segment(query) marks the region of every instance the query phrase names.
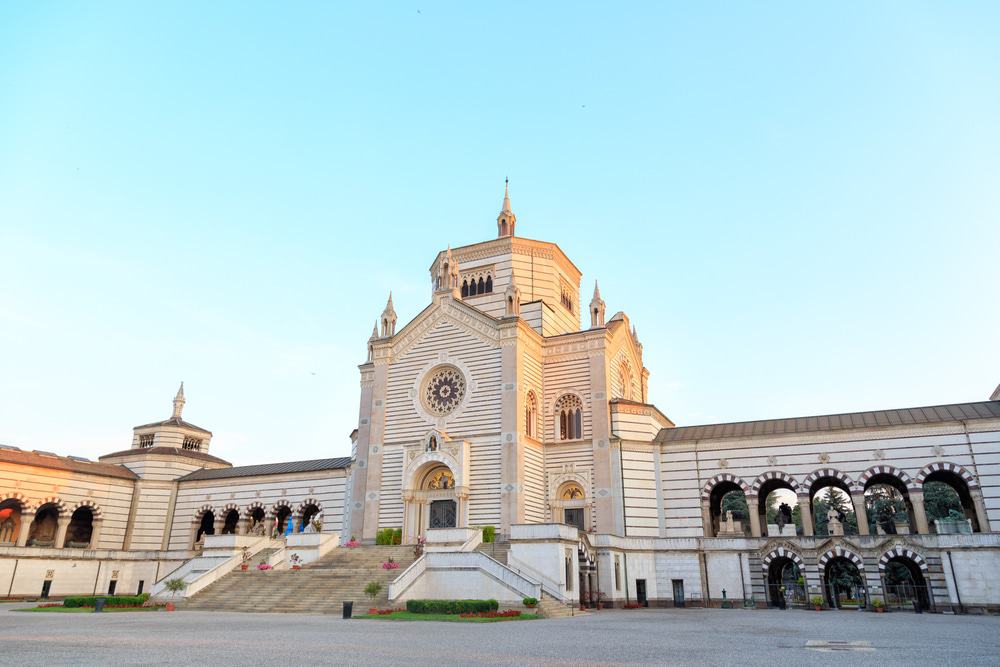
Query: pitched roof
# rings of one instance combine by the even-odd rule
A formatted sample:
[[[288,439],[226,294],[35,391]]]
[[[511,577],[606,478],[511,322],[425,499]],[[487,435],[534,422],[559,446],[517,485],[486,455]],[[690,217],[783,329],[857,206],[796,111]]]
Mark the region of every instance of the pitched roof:
[[[351,461],[350,457],[334,458],[255,465],[216,469],[203,469],[194,471],[180,478],[181,481],[204,480],[279,474],[319,471],[337,469],[345,469],[349,466]]]
[[[662,429],[655,438],[656,443],[718,439],[836,431],[877,427],[887,427],[982,419],[1000,419],[1000,400],[935,406],[836,414],[793,418],[701,425]]]
[[[232,465],[228,462],[218,457],[203,452],[173,447],[161,446],[156,446],[147,448],[132,448],[104,455],[98,458],[102,460],[108,458],[132,455],[141,455],[154,454],[172,456],[180,456],[203,461],[223,464],[227,466]]]
[[[47,453],[27,452],[14,447],[0,447],[0,462],[34,466],[86,474],[127,479],[137,479],[138,477],[134,472],[120,465],[87,461],[78,457],[62,457]]]
[[[136,429],[141,429],[154,427],[167,426],[181,427],[210,435],[212,435],[210,431],[192,424],[176,417],[165,420],[133,427]]]

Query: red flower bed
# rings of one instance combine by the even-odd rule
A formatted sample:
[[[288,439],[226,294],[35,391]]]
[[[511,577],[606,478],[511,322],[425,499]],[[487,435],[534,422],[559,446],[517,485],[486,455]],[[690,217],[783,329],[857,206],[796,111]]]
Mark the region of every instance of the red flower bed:
[[[480,612],[474,613],[466,613],[460,614],[460,618],[501,618],[518,617],[523,613],[519,610],[507,610],[503,611]]]
[[[391,609],[386,609],[370,608],[368,611],[368,615],[390,615],[396,612],[407,611],[403,608]]]

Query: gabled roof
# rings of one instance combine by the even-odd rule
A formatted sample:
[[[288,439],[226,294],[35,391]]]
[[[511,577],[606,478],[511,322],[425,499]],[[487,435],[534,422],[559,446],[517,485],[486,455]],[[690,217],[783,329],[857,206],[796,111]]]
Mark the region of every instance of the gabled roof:
[[[208,435],[212,435],[210,431],[197,426],[178,418],[171,418],[169,419],[134,427],[134,430],[156,427],[167,426],[180,427],[204,433]]]
[[[64,457],[34,452],[26,452],[14,447],[0,447],[0,463],[6,463],[33,466],[79,473],[133,480],[138,479],[138,475],[123,466],[114,464],[93,462],[81,459],[81,457]]]
[[[636,407],[649,409],[655,412],[658,417],[664,422],[671,424],[672,427],[674,423],[670,418],[665,415],[654,405],[626,399],[622,398],[613,398],[609,403],[613,406],[619,405]],[[677,430],[673,428],[663,429],[666,430]]]
[[[180,478],[180,481],[205,480],[294,473],[341,469],[349,468],[351,457],[334,458],[265,464],[216,469],[203,469],[194,471]]]
[[[203,452],[173,447],[161,446],[155,446],[146,448],[132,448],[104,455],[98,458],[102,460],[107,458],[137,455],[145,455],[152,454],[185,457],[201,461],[223,464],[227,466],[231,465],[229,462],[217,457]]]
[[[938,423],[983,419],[1000,419],[1000,400],[936,406],[848,413],[793,418],[712,424],[662,429],[653,441],[660,443],[684,441],[694,441],[789,434],[798,434]]]

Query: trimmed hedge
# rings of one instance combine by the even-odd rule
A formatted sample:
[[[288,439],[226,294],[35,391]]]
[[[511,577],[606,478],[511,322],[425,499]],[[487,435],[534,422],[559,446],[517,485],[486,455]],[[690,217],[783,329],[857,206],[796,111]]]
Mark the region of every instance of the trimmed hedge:
[[[89,607],[94,607],[96,599],[104,599],[107,607],[141,607],[149,598],[149,593],[144,593],[137,596],[108,596],[104,595],[96,596],[71,596],[64,599],[63,606],[68,608]]]
[[[496,527],[491,525],[489,526],[484,526],[482,529],[482,539],[483,543],[492,543],[495,541]]]
[[[497,600],[408,600],[406,604],[407,611],[416,614],[465,614],[497,611],[499,604]]]

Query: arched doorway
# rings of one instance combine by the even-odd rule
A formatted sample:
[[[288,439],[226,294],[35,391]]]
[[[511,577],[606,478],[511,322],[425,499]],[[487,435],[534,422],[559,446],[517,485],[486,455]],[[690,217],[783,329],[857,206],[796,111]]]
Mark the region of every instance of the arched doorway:
[[[215,517],[214,512],[209,509],[202,512],[195,535],[194,547],[199,549],[205,535],[214,535],[215,531],[214,527]]]
[[[863,562],[859,556],[839,547],[820,558],[820,567],[823,578],[824,597],[831,608],[855,608],[867,606],[867,592],[863,572]]]
[[[803,483],[803,487],[808,490],[809,504],[815,535],[857,535],[859,531],[851,495],[852,481],[845,475],[836,470],[826,469],[811,473]]]
[[[457,503],[453,498],[440,497],[431,499],[428,508],[428,522],[427,527],[432,529],[443,528],[453,528],[457,526]],[[422,486],[424,490],[433,492],[454,490],[455,485],[454,476],[450,469],[445,466],[437,466],[426,473]]]
[[[274,532],[273,537],[279,537],[289,532],[289,520],[292,515],[292,510],[287,504],[274,506],[273,511],[275,519],[273,530]]]
[[[916,533],[916,521],[908,489],[911,480],[905,473],[894,468],[886,467],[866,472],[859,481],[863,485],[864,491],[865,509],[870,530],[874,534],[903,534]]]
[[[321,523],[319,528],[312,526],[314,521],[320,522],[321,518],[321,509],[318,502],[310,499],[304,502],[299,509],[300,520],[299,525],[299,532],[317,532],[321,527]]]
[[[797,496],[798,486],[790,476],[779,472],[773,472],[762,475],[753,486],[757,493],[756,510],[763,535],[775,537],[780,536],[792,537],[803,531],[798,509]]]
[[[27,546],[48,547],[54,547],[60,518],[60,511],[57,505],[51,503],[42,506],[38,509],[29,529]]]
[[[785,609],[788,605],[803,606],[806,601],[806,588],[804,574],[801,564],[801,560],[797,555],[785,551],[785,555],[775,555],[766,566],[767,588],[767,598],[769,606]]]
[[[734,533],[749,534],[749,527],[750,511],[745,492],[745,485],[733,480],[722,480],[713,485],[709,494],[709,513],[711,524],[711,536],[718,536],[722,534],[730,536]],[[728,523],[731,515],[732,524]],[[733,531],[729,530],[731,524]]]
[[[90,546],[94,525],[93,526],[94,517],[93,512],[90,507],[82,506],[76,509],[71,516],[65,540],[65,546],[69,548],[86,548]]]
[[[263,536],[266,531],[266,513],[262,505],[257,504],[249,508],[247,512],[247,519],[246,534]]]
[[[928,586],[925,574],[926,563],[921,558],[919,563],[911,557],[890,552],[884,556],[879,566],[882,573],[882,579],[886,605],[891,608],[913,609],[915,603],[922,610],[930,609],[930,598]]]
[[[22,501],[16,498],[9,498],[0,503],[0,544],[7,544],[12,545],[16,544],[19,536],[22,525],[21,518],[24,507]]]
[[[552,504],[554,510],[561,510],[561,522],[574,527],[581,531],[587,531],[589,522],[588,512],[589,506],[583,486],[575,481],[568,481],[561,485],[557,491],[557,501]]]
[[[953,464],[935,464],[924,469],[918,476],[917,481],[922,484],[926,514],[931,532],[948,533],[979,532],[983,529],[980,524],[975,502],[971,493],[969,479],[973,479],[967,471]]]
[[[234,508],[230,508],[224,515],[224,521],[222,531],[222,535],[233,535],[237,534],[239,523],[240,514],[238,509]]]

